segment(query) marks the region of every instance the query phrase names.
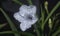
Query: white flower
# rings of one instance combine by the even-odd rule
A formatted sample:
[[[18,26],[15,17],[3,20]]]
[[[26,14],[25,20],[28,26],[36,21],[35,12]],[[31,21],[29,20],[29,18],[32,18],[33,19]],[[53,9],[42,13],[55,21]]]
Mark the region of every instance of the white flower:
[[[23,5],[19,8],[19,12],[18,12],[14,14],[14,18],[20,22],[21,22],[20,27],[21,30],[24,31],[30,28],[38,19],[36,16],[36,6],[30,5],[31,6]]]

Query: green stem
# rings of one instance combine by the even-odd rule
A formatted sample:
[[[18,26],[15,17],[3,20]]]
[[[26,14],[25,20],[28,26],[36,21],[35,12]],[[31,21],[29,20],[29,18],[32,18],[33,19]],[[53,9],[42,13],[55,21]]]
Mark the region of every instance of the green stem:
[[[41,26],[42,30],[43,32],[43,27],[44,23],[43,25],[44,21],[44,11],[41,6],[41,14],[42,18],[41,16],[42,20],[42,28]]]
[[[48,15],[49,13],[47,12],[49,12],[47,7],[46,11]]]

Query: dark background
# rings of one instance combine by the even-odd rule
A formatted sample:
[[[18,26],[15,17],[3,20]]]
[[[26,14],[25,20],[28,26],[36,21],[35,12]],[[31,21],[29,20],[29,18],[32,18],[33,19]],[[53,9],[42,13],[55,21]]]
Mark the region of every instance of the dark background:
[[[16,3],[12,2],[12,0],[0,0],[0,7],[4,9],[4,10],[9,16],[15,24],[17,24],[18,27],[17,27],[20,31],[18,24],[19,26],[19,22],[14,19],[13,16],[14,13],[19,11],[19,7],[21,6]],[[40,7],[41,3],[43,6],[42,6],[44,9],[44,2],[47,1],[48,1],[49,4],[48,5],[49,13],[52,9],[55,5],[56,5],[59,0],[32,0],[33,4],[37,6],[37,12],[39,16],[40,14]],[[0,23],[2,24],[3,23],[7,23],[7,22],[3,14],[0,12]],[[0,29],[0,32],[3,31],[11,30],[10,26],[8,25],[7,24],[4,28]],[[23,4],[29,5],[27,1],[25,0],[20,0],[20,2],[25,3]],[[59,13],[60,11],[60,6],[55,12],[54,14]],[[48,27],[44,27],[47,29],[43,32],[47,33],[48,33],[49,29]],[[29,29],[31,32],[31,30],[33,28]],[[0,36],[4,36],[5,35],[0,35]],[[7,35],[5,36],[9,36],[9,34]],[[58,18],[59,20],[59,15]],[[14,35],[10,35],[11,36],[12,36]],[[28,31],[29,30],[27,30],[27,31]],[[46,32],[46,31],[47,31],[48,32]]]

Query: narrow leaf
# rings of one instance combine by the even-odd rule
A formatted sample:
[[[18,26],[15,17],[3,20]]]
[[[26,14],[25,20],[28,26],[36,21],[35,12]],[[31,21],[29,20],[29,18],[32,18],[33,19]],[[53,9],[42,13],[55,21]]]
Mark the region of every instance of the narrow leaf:
[[[3,10],[1,7],[0,10],[3,14],[8,22],[12,30],[13,31],[19,32],[18,31],[15,26],[14,24],[9,17]],[[20,36],[20,34],[15,33],[15,36]]]
[[[10,31],[2,31],[4,32],[0,32],[0,34],[12,34],[14,32]]]
[[[52,15],[60,5],[60,0],[56,5],[51,11],[50,13],[45,20],[43,24],[44,24],[43,27],[44,30],[44,26],[45,24]]]
[[[0,34],[11,34],[16,33],[18,32],[12,31],[2,31],[4,32],[0,32]],[[20,34],[28,36],[35,36],[33,34],[26,32],[20,32],[17,34],[21,33]]]
[[[41,5],[41,19],[42,17],[41,22],[42,20],[41,28],[43,31],[43,24],[44,26],[43,22],[44,24],[44,18],[45,14],[44,16],[45,12],[42,7]]]
[[[5,24],[0,24],[0,29],[4,27],[5,26],[7,25]]]
[[[14,2],[20,5],[24,4],[22,3],[17,0],[11,0]]]

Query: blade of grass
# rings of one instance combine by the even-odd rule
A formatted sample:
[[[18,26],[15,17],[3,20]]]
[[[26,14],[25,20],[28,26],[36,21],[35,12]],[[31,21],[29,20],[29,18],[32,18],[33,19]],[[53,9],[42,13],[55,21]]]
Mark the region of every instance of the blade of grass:
[[[14,24],[9,17],[3,10],[1,7],[0,10],[3,14],[8,22],[12,30],[13,31],[19,32],[18,31],[15,26]],[[15,33],[15,36],[20,36],[20,34]]]
[[[44,30],[44,26],[46,22],[47,22],[50,17],[56,10],[60,5],[60,0],[56,5],[51,11],[50,13],[45,20],[43,24],[43,28]]]
[[[40,18],[39,19],[37,22],[39,24],[39,28],[41,28],[41,23],[42,17]]]
[[[32,5],[32,1],[31,0],[27,0],[30,5]]]
[[[44,36],[43,31],[45,30],[43,29],[44,17],[45,12],[42,7],[41,5],[41,19],[42,17],[41,22],[41,26],[42,32],[41,36]]]
[[[11,0],[14,2],[20,5],[23,5],[23,3],[22,3],[17,0]]]
[[[13,32],[11,31],[2,31],[4,32],[0,32],[0,34],[13,34]]]
[[[36,36],[32,34],[33,33],[23,32],[19,31],[19,33],[18,32],[13,31],[14,33],[18,33],[19,34],[20,33],[21,34],[27,36]]]
[[[4,27],[5,25],[6,27],[6,23],[2,24],[0,24],[0,29]]]
[[[0,32],[0,34],[11,34],[16,33],[18,32],[12,31],[2,31],[4,32]],[[35,36],[33,34],[26,32],[20,32],[17,34],[21,33],[20,34],[28,36]]]
[[[43,25],[44,21],[44,10],[42,9],[42,5],[41,7],[41,15],[42,19],[41,22],[42,20],[41,28],[43,31],[43,27],[44,23]]]
[[[53,36],[57,36],[58,33],[60,33],[60,26],[59,29],[55,32],[51,35]]]

